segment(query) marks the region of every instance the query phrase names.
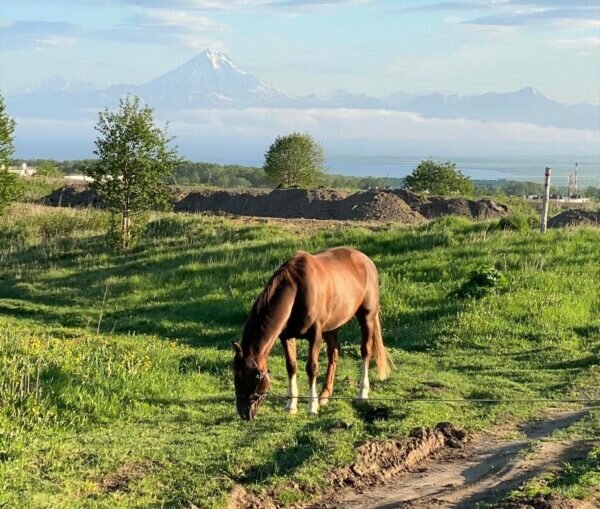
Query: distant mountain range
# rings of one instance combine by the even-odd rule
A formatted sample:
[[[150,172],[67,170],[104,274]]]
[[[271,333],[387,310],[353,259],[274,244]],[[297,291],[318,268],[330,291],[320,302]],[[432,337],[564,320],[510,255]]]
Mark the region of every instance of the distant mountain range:
[[[206,50],[182,65],[142,85],[117,85],[104,89],[99,89],[89,82],[70,82],[60,77],[52,78],[30,89],[7,98],[7,106],[10,113],[18,118],[75,119],[88,117],[105,107],[114,108],[120,98],[129,93],[137,95],[161,113],[180,110],[205,109],[282,108],[305,108],[328,109],[337,108],[360,109],[379,109],[412,112],[431,118],[462,118],[501,122],[523,122],[552,127],[600,130],[600,106],[587,103],[568,105],[557,102],[529,87],[510,93],[488,93],[480,95],[464,96],[443,94],[415,95],[400,93],[378,98],[337,89],[328,97],[290,95],[259,79],[240,68],[225,55],[211,50]]]

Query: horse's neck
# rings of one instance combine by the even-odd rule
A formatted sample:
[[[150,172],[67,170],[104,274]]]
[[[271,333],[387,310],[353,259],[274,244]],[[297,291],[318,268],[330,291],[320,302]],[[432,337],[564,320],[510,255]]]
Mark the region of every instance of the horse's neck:
[[[261,369],[263,368],[262,364],[265,363],[277,339],[285,324],[280,324],[278,320],[274,320],[272,316],[251,315],[242,340],[242,348],[255,359]]]
[[[267,304],[260,307],[254,305],[246,326],[242,340],[242,347],[255,358],[259,365],[265,363],[277,339],[286,326],[293,306],[295,295],[295,288],[287,287],[289,288],[280,288],[274,295]]]

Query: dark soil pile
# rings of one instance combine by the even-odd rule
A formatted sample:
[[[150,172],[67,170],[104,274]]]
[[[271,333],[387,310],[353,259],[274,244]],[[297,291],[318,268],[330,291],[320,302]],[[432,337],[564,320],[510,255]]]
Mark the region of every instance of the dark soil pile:
[[[176,188],[172,188],[172,202],[175,210],[181,212],[197,212],[246,216],[299,219],[385,221],[413,224],[445,215],[453,214],[475,219],[502,217],[507,214],[507,208],[490,200],[475,201],[458,198],[423,197],[404,190],[370,190],[353,193],[323,189],[276,189],[270,192],[259,190],[229,190],[225,191],[205,190],[190,192]],[[102,207],[101,203],[96,194],[84,183],[66,185],[44,198],[44,203],[53,206],[76,207]]]
[[[484,199],[476,201],[462,198],[452,198],[432,197],[422,203],[418,208],[419,212],[428,219],[433,219],[447,215],[456,215],[476,219],[487,219],[503,217],[507,215],[508,209],[505,205],[499,204],[489,199]]]
[[[338,219],[395,221],[405,223],[416,223],[421,222],[425,219],[418,211],[414,210],[401,198],[396,193],[385,191],[364,191],[352,195],[348,197],[340,203]]]
[[[391,191],[364,191],[352,194],[346,192],[321,189],[314,190],[294,189],[276,189],[269,193],[260,194],[247,192],[212,191],[203,191],[190,194],[175,205],[175,210],[191,212],[211,212],[262,217],[297,218],[332,220],[372,220],[395,221],[407,223],[415,223],[425,220],[419,213],[415,211],[401,198]]]
[[[589,211],[580,209],[571,209],[563,212],[553,217],[548,220],[548,227],[553,228],[558,228],[574,226],[585,225],[600,227],[600,212]]]
[[[86,183],[74,183],[67,185],[55,190],[49,195],[44,198],[42,202],[47,205],[59,207],[83,208],[90,207],[102,208],[101,202],[95,191],[91,190]]]

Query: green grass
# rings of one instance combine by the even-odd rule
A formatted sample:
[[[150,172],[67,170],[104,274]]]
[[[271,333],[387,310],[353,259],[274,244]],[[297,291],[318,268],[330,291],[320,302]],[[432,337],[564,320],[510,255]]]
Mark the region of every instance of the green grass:
[[[336,245],[356,246],[374,258],[381,275],[384,337],[397,367],[389,381],[372,383],[372,396],[451,398],[551,398],[580,395],[583,387],[597,386],[600,349],[600,230],[584,229],[552,231],[543,237],[534,231],[504,231],[494,223],[473,223],[453,217],[412,228],[391,225],[376,231],[360,226],[312,229],[261,222],[250,223],[214,217],[166,214],[153,217],[139,248],[127,254],[113,254],[106,241],[107,217],[100,211],[55,210],[18,204],[0,224],[0,507],[71,507],[94,508],[171,507],[222,507],[233,484],[240,483],[252,490],[272,492],[282,503],[290,503],[317,491],[328,468],[352,462],[356,445],[369,439],[406,436],[412,428],[449,420],[472,431],[533,416],[542,403],[461,404],[453,403],[371,404],[389,407],[386,419],[375,419],[348,401],[333,401],[314,419],[303,409],[293,418],[284,413],[282,401],[267,402],[256,422],[241,422],[234,409],[230,341],[239,337],[248,309],[274,269],[298,249],[313,251]],[[357,393],[360,359],[357,325],[344,328],[336,394],[351,397]],[[447,297],[481,267],[495,267],[507,277],[507,286],[475,300]],[[271,357],[272,393],[284,394],[288,385],[280,346]],[[300,373],[301,391],[307,393],[304,371]],[[304,342],[299,354],[306,359]]]
[[[521,487],[510,494],[509,499],[525,499],[541,495],[546,496],[556,495],[572,499],[586,499],[594,496],[596,503],[600,502],[600,408],[593,408],[585,417],[567,428],[554,432],[553,439],[572,440],[575,447],[590,449],[584,458],[577,461],[563,463],[559,471],[546,473],[529,480]],[[598,386],[590,394],[598,397]]]
[[[22,177],[19,179],[21,186],[20,200],[24,202],[37,202],[62,186],[63,186],[69,183],[62,178],[54,178],[34,176],[35,177]]]

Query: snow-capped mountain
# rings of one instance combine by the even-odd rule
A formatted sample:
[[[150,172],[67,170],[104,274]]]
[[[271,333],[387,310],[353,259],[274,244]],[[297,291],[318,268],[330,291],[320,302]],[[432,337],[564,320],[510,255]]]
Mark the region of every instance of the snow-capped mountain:
[[[182,65],[137,88],[136,93],[151,104],[163,105],[172,109],[210,107],[228,107],[270,106],[290,100],[290,97],[273,86],[262,81],[235,65],[226,55],[209,50],[207,50]]]
[[[89,83],[72,83],[60,77],[54,77],[27,91],[7,97],[7,108],[13,116],[58,119],[87,118],[105,107],[114,108],[125,94],[135,94],[169,118],[169,112],[196,109],[241,109],[254,107],[275,108],[317,108],[380,109],[414,112],[427,117],[479,119],[498,122],[516,121],[548,126],[582,129],[600,129],[600,106],[589,104],[567,105],[559,103],[528,87],[511,93],[488,93],[480,95],[464,96],[438,93],[416,96],[400,92],[384,97],[376,98],[339,89],[324,98],[314,95],[298,97],[287,94],[240,68],[225,54],[207,50],[178,67],[142,85],[117,85],[100,90]]]

